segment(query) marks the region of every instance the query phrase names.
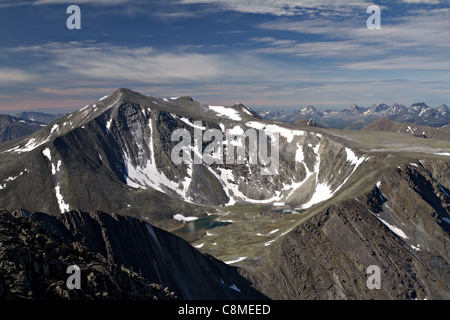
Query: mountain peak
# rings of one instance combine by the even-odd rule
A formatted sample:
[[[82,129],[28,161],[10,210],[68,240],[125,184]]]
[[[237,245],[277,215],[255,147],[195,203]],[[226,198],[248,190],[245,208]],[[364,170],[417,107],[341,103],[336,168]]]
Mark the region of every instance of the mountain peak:
[[[415,103],[410,106],[410,108],[431,108],[424,102],[417,102],[419,103]]]
[[[308,106],[300,110],[302,111],[299,111],[303,114],[317,115],[321,114],[321,112],[313,106],[311,105]]]
[[[375,104],[371,106],[369,110],[372,112],[381,112],[386,110],[389,109],[389,106],[384,103],[378,104],[380,103],[376,104]]]
[[[450,111],[449,107],[446,105],[444,104],[440,106],[436,109],[439,110],[441,112],[446,112]]]
[[[106,96],[100,99],[100,101],[106,100],[109,98],[111,98],[115,100],[128,101],[133,101],[140,98],[144,98],[145,96],[140,93],[127,88],[119,88],[109,95]]]
[[[122,94],[133,93],[137,93],[128,88],[119,88],[112,93],[114,94]]]
[[[236,103],[230,108],[232,108],[239,111],[243,112],[251,116],[256,118],[261,119],[261,116],[253,110],[251,108],[247,107],[241,103]]]
[[[350,110],[352,111],[354,110],[358,110],[356,111],[362,110],[362,108],[355,104],[352,104],[351,106],[346,109]]]
[[[394,108],[403,108],[401,109],[407,108],[403,105],[398,103],[395,103],[391,106]]]
[[[317,111],[318,111],[314,106],[310,105],[306,107],[301,110],[302,112]]]

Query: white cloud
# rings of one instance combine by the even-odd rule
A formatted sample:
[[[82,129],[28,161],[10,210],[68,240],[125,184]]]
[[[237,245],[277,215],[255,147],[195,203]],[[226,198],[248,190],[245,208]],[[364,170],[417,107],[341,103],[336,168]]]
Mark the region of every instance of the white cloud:
[[[14,68],[0,68],[0,85],[5,85],[5,86],[13,84],[22,83],[29,81],[35,78],[35,77],[36,76],[29,72],[20,69]]]
[[[403,2],[408,3],[425,4],[439,4],[439,0],[402,0]]]
[[[342,67],[347,69],[358,70],[386,70],[393,71],[397,70],[420,71],[450,71],[450,61],[442,59],[442,56],[437,59],[433,57],[423,57],[405,56],[401,56],[401,57],[385,59],[378,59],[370,61],[348,63],[339,65]]]
[[[180,0],[180,3],[185,4],[208,4],[216,6],[220,9],[236,11],[246,13],[265,14],[269,14],[277,16],[290,16],[308,13],[308,9],[314,9],[318,8],[327,9],[332,9],[336,12],[345,11],[350,7],[367,7],[367,0],[323,0],[319,1],[315,0]]]
[[[155,49],[151,47],[127,47],[87,42],[77,42],[61,43],[54,42],[39,46],[23,46],[1,49],[6,54],[32,55],[41,59],[39,63],[30,66],[29,74],[35,74],[37,79],[44,73],[46,81],[39,85],[43,87],[51,87],[68,80],[83,83],[89,81],[93,82],[101,80],[108,86],[125,82],[131,82],[137,84],[174,84],[188,84],[209,82],[254,81],[260,77],[271,75],[283,74],[285,71],[278,71],[276,67],[268,65],[267,60],[248,52],[216,54],[202,53],[203,49],[190,46],[182,46],[169,52]]]
[[[282,39],[271,37],[254,38],[261,46],[254,51],[261,53],[282,53],[296,56],[315,57],[332,57],[348,61],[357,61],[358,57],[364,57],[370,61],[385,59],[395,59],[401,62],[401,57],[415,57],[416,61],[424,62],[426,57],[432,57],[433,61],[422,66],[411,65],[411,70],[435,68],[440,63],[447,65],[448,57],[447,53],[450,49],[450,42],[443,40],[448,38],[448,30],[450,30],[450,9],[444,8],[431,10],[417,10],[411,11],[402,16],[382,23],[382,30],[367,30],[364,19],[345,21],[320,18],[296,21],[289,19],[282,19],[271,22],[262,23],[258,27],[265,30],[287,31],[295,33],[312,35],[322,41],[292,41],[295,37],[289,37],[286,33],[286,38]],[[384,63],[384,68],[395,65],[392,63]],[[407,70],[407,64],[402,63],[402,69]]]
[[[74,4],[82,4],[103,5],[109,5],[107,6],[115,5],[123,3],[130,3],[130,0],[79,0],[75,1],[71,0],[0,0],[0,7],[12,7],[16,6],[35,5],[42,5],[65,4],[69,5]]]
[[[272,41],[267,41],[267,46],[253,50],[254,53],[281,54],[287,54],[298,57],[319,58],[350,58],[354,60],[354,58],[371,56],[384,53],[384,48],[370,47],[363,43],[359,43],[347,40],[339,41],[324,41],[300,43],[283,40],[275,39]]]
[[[88,3],[96,5],[114,5],[122,3],[130,3],[130,1],[128,0],[79,0],[75,1],[71,0],[36,0],[33,4],[38,5],[42,5],[63,4],[69,4],[67,5],[76,4],[84,4]]]
[[[193,53],[178,53],[159,52],[149,47],[127,48],[129,47],[101,46],[91,46],[87,48],[79,48],[75,47],[62,49],[57,53],[55,63],[59,67],[63,67],[75,74],[82,75],[90,79],[125,81],[133,81],[143,83],[163,83],[189,81],[207,81],[217,79],[228,74],[227,70],[234,69],[231,64],[223,60],[222,56]]]

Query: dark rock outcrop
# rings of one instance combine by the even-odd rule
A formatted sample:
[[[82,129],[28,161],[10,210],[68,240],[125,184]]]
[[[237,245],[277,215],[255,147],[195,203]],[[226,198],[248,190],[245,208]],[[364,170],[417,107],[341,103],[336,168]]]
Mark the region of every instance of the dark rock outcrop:
[[[449,180],[448,162],[442,161],[429,161],[425,160],[396,167],[379,177],[372,190],[359,195],[355,194],[355,198],[333,203],[317,213],[270,246],[270,250],[241,264],[247,275],[259,290],[273,299],[389,299],[397,300],[416,299],[450,299],[450,192],[445,186]],[[381,289],[371,289],[367,287],[367,268],[374,265],[381,269]]]
[[[152,283],[138,274],[125,267],[110,263],[100,254],[96,254],[87,250],[85,245],[67,238],[67,232],[62,236],[47,230],[45,223],[22,216],[22,212],[9,213],[1,210],[0,215],[0,299],[12,300],[23,299],[45,300],[75,299],[79,300],[134,299],[176,299],[175,295],[158,284]],[[71,275],[66,273],[68,267],[76,264],[80,269],[81,279],[80,289],[69,289],[66,284],[66,280]]]
[[[89,213],[78,211],[72,211],[56,217],[41,213],[31,213],[28,218],[21,216],[29,214],[24,210],[14,212],[14,216],[3,213],[1,218],[14,228],[15,232],[4,230],[9,236],[9,241],[13,243],[19,239],[20,249],[2,244],[1,254],[8,255],[11,250],[25,253],[10,258],[8,264],[3,264],[4,270],[1,280],[4,284],[2,288],[4,297],[17,297],[28,296],[28,289],[41,282],[45,285],[32,293],[29,298],[46,298],[63,297],[68,298],[143,299],[166,297],[171,298],[175,295],[183,299],[262,299],[266,297],[251,287],[251,283],[238,274],[236,268],[229,266],[209,255],[204,255],[178,237],[135,218],[109,214],[98,211]],[[87,288],[88,292],[75,293],[66,290],[63,282],[68,276],[64,274],[66,267],[73,264],[79,265],[87,283],[81,288]],[[10,268],[23,270],[23,274],[32,273],[27,279],[27,286],[14,289],[16,282],[9,281]],[[161,285],[170,289],[175,294],[170,294],[162,289]],[[49,256],[53,257],[52,261],[42,260]],[[33,273],[34,269],[47,271]],[[10,290],[19,293],[11,296]],[[44,238],[40,236],[38,232],[44,233]],[[58,289],[47,291],[49,287]],[[154,290],[161,292],[155,295]],[[23,236],[24,231],[30,233]]]

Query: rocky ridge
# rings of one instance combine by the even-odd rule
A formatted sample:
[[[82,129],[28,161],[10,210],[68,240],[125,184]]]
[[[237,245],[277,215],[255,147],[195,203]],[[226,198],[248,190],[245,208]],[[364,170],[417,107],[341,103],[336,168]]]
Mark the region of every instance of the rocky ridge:
[[[432,161],[426,160],[406,165],[401,165],[387,172],[374,181],[372,189],[355,194],[354,198],[336,202],[327,206],[272,244],[271,249],[244,261],[241,265],[258,289],[273,299],[391,299],[396,300],[419,299],[450,299],[450,190],[442,185],[450,182],[448,162],[442,161]],[[367,268],[372,265],[380,266],[381,272],[381,290],[370,290],[367,286]]]
[[[7,300],[27,299],[40,300],[80,300],[155,299],[159,300],[176,299],[174,293],[158,284],[152,283],[135,272],[125,267],[108,262],[102,255],[91,252],[80,242],[72,241],[49,231],[44,223],[22,215],[22,211],[8,212],[1,209],[0,214],[0,299]],[[67,288],[66,279],[71,275],[66,273],[67,267],[76,264],[81,270],[81,290]]]
[[[0,296],[5,299],[118,299],[124,300],[149,299],[174,299],[178,297],[182,299],[265,299],[266,297],[254,289],[248,281],[239,275],[236,268],[227,265],[208,255],[203,255],[185,241],[178,237],[135,218],[109,214],[98,211],[90,212],[72,211],[56,217],[43,213],[20,210],[10,213],[3,210],[0,215]],[[80,266],[82,278],[80,290],[68,290],[65,281],[70,276],[65,273],[69,265]]]

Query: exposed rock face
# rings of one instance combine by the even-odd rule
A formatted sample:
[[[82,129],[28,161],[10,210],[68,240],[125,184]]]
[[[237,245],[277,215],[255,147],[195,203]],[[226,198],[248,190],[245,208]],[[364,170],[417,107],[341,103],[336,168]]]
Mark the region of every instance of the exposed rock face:
[[[160,285],[152,283],[138,274],[125,267],[110,263],[101,255],[88,251],[86,247],[79,242],[75,242],[48,231],[46,225],[35,220],[26,218],[18,214],[13,215],[3,210],[0,214],[0,299],[58,299],[152,299],[176,299],[175,295]],[[81,289],[69,289],[65,283],[70,274],[66,274],[67,268],[72,265],[79,266],[82,277],[80,285]]]
[[[56,217],[41,213],[33,213],[26,218],[20,216],[27,212],[15,212],[16,219],[4,212],[1,217],[6,225],[3,237],[7,238],[2,244],[1,254],[6,257],[3,266],[4,273],[0,278],[4,283],[2,289],[6,297],[53,298],[57,297],[68,298],[140,299],[163,298],[171,298],[175,295],[183,299],[264,299],[264,295],[253,289],[248,281],[238,274],[235,268],[229,266],[208,255],[203,255],[182,239],[135,218],[112,215],[98,211],[89,213],[74,211]],[[73,263],[80,266],[84,281],[80,291],[69,290],[65,289],[65,268]],[[16,275],[21,278],[27,277],[26,286],[20,287],[15,281],[7,280]],[[170,289],[174,294],[162,289],[161,285]],[[33,289],[37,285],[41,287]]]
[[[278,299],[450,299],[450,203],[449,190],[442,185],[450,181],[448,163],[443,161],[425,161],[398,167],[382,176],[371,191],[362,194],[353,199],[334,203],[300,225],[271,246],[266,254],[242,264],[248,275],[260,290],[271,298]],[[381,289],[370,290],[366,284],[368,277],[367,268],[372,265],[380,266],[381,272]]]
[[[244,113],[249,115],[254,118],[261,119],[261,116],[256,112],[250,108],[243,105],[244,104],[238,103],[232,106],[232,108],[236,110],[241,111]]]
[[[355,171],[365,158],[328,134],[316,132],[317,128],[309,127],[307,131],[290,124],[286,125],[268,122],[256,117],[241,104],[230,108],[203,105],[189,98],[160,99],[144,96],[126,89],[120,89],[97,103],[65,116],[29,138],[15,145],[0,150],[0,164],[4,164],[0,177],[0,206],[10,210],[17,208],[53,213],[65,212],[73,209],[88,211],[100,208],[105,211],[128,215],[138,214],[161,227],[177,213],[187,216],[206,215],[200,206],[214,206],[282,201],[298,206],[314,204],[318,198],[315,186],[320,184],[329,189],[329,196],[339,188]],[[185,163],[177,165],[171,160],[172,151],[179,141],[172,141],[172,133],[178,129],[185,129],[191,137],[191,142],[187,149],[192,158],[196,150],[194,135],[199,126],[201,135],[208,129],[216,129],[223,137],[222,163],[206,164]],[[267,148],[271,150],[272,133],[279,134],[279,162],[264,165],[259,152],[256,163],[249,163],[250,139],[227,141],[227,130],[244,133],[251,130],[256,135],[263,131],[267,136]],[[237,162],[237,151],[234,146],[245,148],[245,162],[240,164],[229,164],[226,160],[229,149]],[[277,174],[264,176],[262,169],[273,165]],[[203,152],[209,144],[205,140],[200,147]],[[28,197],[17,197],[23,193],[27,193]]]

